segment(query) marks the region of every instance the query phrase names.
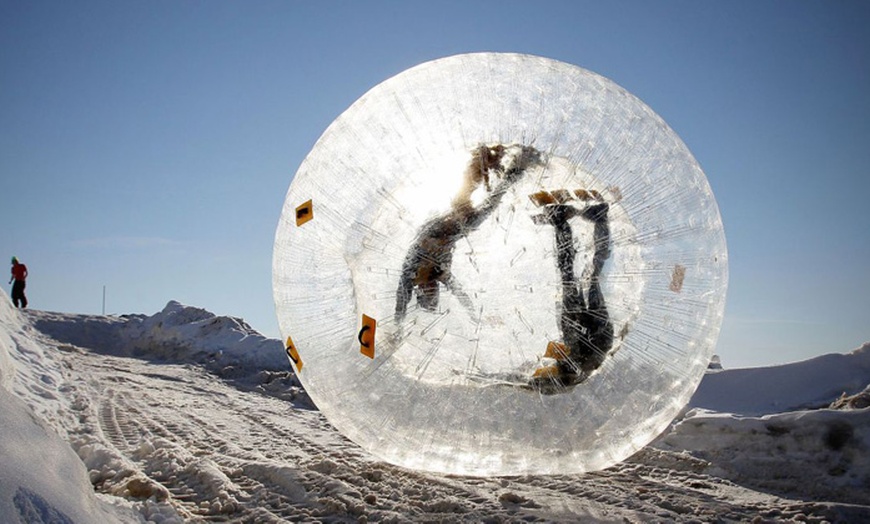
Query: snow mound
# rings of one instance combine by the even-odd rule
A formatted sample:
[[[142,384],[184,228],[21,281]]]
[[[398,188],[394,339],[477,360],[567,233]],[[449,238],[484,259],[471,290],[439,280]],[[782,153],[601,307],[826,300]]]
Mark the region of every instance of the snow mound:
[[[779,366],[718,371],[706,374],[690,402],[689,407],[748,416],[757,416],[801,409],[826,407],[843,395],[853,395],[863,390],[870,382],[870,342],[847,354],[828,354],[804,361]]]
[[[742,417],[729,413],[718,413],[697,409],[693,410],[667,434],[656,443],[656,447],[667,450],[690,450],[691,455],[710,463],[706,473],[769,492],[794,495],[797,491],[803,498],[865,504],[870,503],[870,410],[866,409],[840,411],[827,409],[799,411],[754,417]]]
[[[685,415],[654,443],[655,448],[671,451],[683,451],[706,464],[705,473],[768,492],[814,500],[828,500],[851,504],[870,504],[870,385],[870,342],[847,354],[830,354],[799,362],[772,367],[726,370],[712,365],[691,400]]]
[[[239,366],[249,369],[277,371],[288,370],[289,366],[280,341],[264,337],[239,318],[216,315],[204,309],[184,305],[176,301],[170,301],[162,311],[151,316],[139,315],[124,315],[119,317],[71,314],[36,311],[27,311],[35,328],[58,341],[117,356],[147,357],[154,360],[208,362],[215,366]]]
[[[229,368],[239,368],[247,372],[264,370],[269,371],[286,371],[290,369],[282,344],[278,340],[267,338],[255,331],[242,319],[225,316],[218,316],[204,309],[187,306],[171,300],[162,311],[152,316],[142,319],[141,323],[135,322],[139,317],[131,318],[122,334],[127,340],[135,355],[149,355],[172,360],[197,361],[208,361],[210,369],[225,371]]]
[[[162,311],[150,316],[139,314],[113,316],[74,314],[29,310],[26,314],[36,329],[60,343],[114,356],[139,358],[160,363],[186,363],[197,364],[224,379],[232,380],[236,385],[266,391],[271,395],[293,402],[296,407],[313,408],[313,404],[292,371],[281,342],[261,335],[240,318],[216,315],[204,309],[185,305],[171,299]]]

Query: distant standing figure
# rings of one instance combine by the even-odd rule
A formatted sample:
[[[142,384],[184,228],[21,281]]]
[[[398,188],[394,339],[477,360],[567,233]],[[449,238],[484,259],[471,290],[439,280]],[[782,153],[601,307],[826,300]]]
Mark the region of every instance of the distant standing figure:
[[[12,257],[11,264],[12,262],[10,283],[13,283],[12,292],[12,301],[16,308],[27,308],[27,300],[24,292],[25,290],[25,281],[28,274],[26,266],[18,261],[17,257]]]

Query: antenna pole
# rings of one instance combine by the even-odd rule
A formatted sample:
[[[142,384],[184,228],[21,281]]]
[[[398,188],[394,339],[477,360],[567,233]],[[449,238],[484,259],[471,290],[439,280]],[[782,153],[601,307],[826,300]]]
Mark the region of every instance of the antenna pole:
[[[102,315],[105,315],[106,294],[106,287],[107,286],[103,285],[102,304]]]

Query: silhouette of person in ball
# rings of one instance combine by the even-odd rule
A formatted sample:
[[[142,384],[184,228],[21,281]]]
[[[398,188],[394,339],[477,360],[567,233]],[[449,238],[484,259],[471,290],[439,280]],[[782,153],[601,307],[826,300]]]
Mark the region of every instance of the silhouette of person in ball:
[[[479,227],[498,206],[507,190],[519,181],[525,169],[540,158],[539,152],[532,147],[522,146],[518,152],[511,149],[512,157],[506,168],[503,161],[509,148],[499,144],[494,146],[480,145],[473,153],[465,173],[462,187],[447,213],[423,224],[404,261],[397,293],[395,319],[398,325],[403,321],[412,297],[416,292],[418,306],[428,311],[437,310],[442,285],[453,293],[466,305],[471,302],[451,273],[454,249],[457,242]],[[476,206],[472,201],[472,194],[483,185],[488,195]]]
[[[556,362],[536,369],[529,382],[529,388],[547,394],[562,392],[583,381],[602,364],[613,345],[613,328],[600,285],[601,274],[605,261],[610,257],[609,206],[596,191],[580,189],[573,191],[561,190],[541,191],[530,195],[532,202],[542,209],[542,213],[531,218],[539,225],[548,225],[554,228],[557,265],[561,277],[562,299],[559,309],[558,324],[562,341],[549,341],[544,356]],[[449,211],[423,224],[404,260],[397,292],[395,320],[400,326],[405,317],[412,298],[416,293],[418,307],[428,311],[437,311],[441,286],[452,292],[469,310],[473,310],[470,299],[463,291],[451,271],[454,250],[457,242],[479,227],[499,205],[506,192],[519,181],[528,167],[541,161],[541,153],[530,146],[522,146],[516,153],[516,146],[482,145],[474,150],[464,176],[463,184]],[[593,223],[593,259],[585,298],[582,283],[573,270],[577,253],[570,219],[579,218]],[[472,201],[472,194],[482,186],[486,189],[486,197],[476,206]],[[505,158],[510,150],[512,158]]]
[[[536,223],[551,225],[555,231],[555,244],[557,255],[557,265],[561,276],[562,296],[558,326],[562,335],[563,342],[550,341],[544,356],[556,360],[555,364],[544,366],[535,371],[531,382],[533,386],[542,391],[575,385],[583,381],[601,365],[613,346],[614,332],[600,283],[603,266],[610,255],[609,204],[605,203],[597,192],[580,189],[573,192],[562,190],[537,193],[529,196],[535,204],[543,207],[543,214],[533,217]],[[582,284],[573,271],[576,254],[573,231],[569,221],[576,216],[593,223],[593,254],[588,293],[584,299]],[[578,207],[575,203],[588,203],[584,207]]]

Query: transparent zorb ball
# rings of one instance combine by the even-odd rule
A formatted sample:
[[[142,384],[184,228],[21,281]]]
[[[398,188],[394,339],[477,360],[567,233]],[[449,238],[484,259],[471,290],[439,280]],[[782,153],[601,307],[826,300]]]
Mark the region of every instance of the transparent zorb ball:
[[[580,472],[605,468],[633,454],[657,436],[686,404],[704,374],[718,337],[727,286],[727,251],[718,208],[702,170],[681,140],[650,108],[610,80],[572,65],[529,55],[482,53],[449,57],[419,65],[381,83],[359,99],[328,127],[298,170],[288,191],[276,235],[273,264],[273,288],[279,325],[297,375],[320,410],[338,430],[380,459],[409,468],[466,475],[503,475]]]

